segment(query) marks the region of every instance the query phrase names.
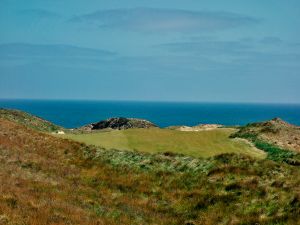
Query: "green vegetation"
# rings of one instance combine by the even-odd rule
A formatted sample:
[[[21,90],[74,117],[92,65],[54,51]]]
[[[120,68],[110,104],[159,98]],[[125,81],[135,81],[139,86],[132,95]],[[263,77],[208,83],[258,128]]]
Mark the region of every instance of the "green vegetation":
[[[168,152],[155,154],[131,151],[107,150],[94,146],[88,146],[66,139],[59,138],[27,128],[11,121],[0,119],[0,224],[31,224],[36,225],[65,224],[110,225],[114,224],[135,225],[141,224],[206,225],[223,224],[227,225],[260,224],[266,225],[283,224],[292,225],[300,223],[300,197],[299,193],[300,179],[300,170],[296,167],[266,159],[260,160],[245,155],[235,154],[223,154],[205,159]]]
[[[254,133],[248,133],[244,131],[242,132],[239,131],[230,135],[231,138],[235,138],[237,137],[246,139],[252,142],[255,146],[255,147],[264,151],[267,153],[267,158],[276,161],[280,162],[284,162],[293,165],[300,165],[300,154],[277,146],[268,142],[264,140],[256,134]]]
[[[285,162],[294,165],[300,165],[300,128],[284,121],[279,118],[274,118],[274,119],[267,121],[255,123],[250,123],[243,127],[240,127],[239,131],[231,135],[231,137],[237,137],[244,138],[250,141],[258,148],[266,152],[268,155],[267,157],[272,160],[280,162]]]
[[[67,134],[58,136],[36,131],[48,131],[42,119],[35,123],[35,117],[21,119],[21,114],[11,111],[12,115],[0,116],[0,224],[57,225],[69,224],[106,225],[123,224],[137,225],[141,224],[204,225],[222,224],[227,225],[245,225],[256,224],[267,225],[300,224],[300,171],[295,160],[296,154],[269,143],[252,133],[235,133],[235,129],[220,129],[197,132],[186,132],[164,129],[134,129],[118,131],[106,131],[84,134]],[[246,142],[239,139],[230,139],[229,136],[246,138],[267,153],[257,151]],[[71,138],[95,145],[88,145],[71,140]]]
[[[295,155],[296,157],[296,153],[286,150],[282,149],[278,147],[268,143],[260,140],[257,140],[254,142],[256,147],[263,150],[268,153],[268,155],[267,157],[272,160],[279,161],[285,161],[289,159],[292,159]]]
[[[39,131],[46,132],[54,132],[59,130],[63,130],[63,128],[59,126],[53,124],[48,121],[45,120],[22,111],[17,110],[1,109],[0,107],[0,118],[8,119],[9,120],[26,126]]]
[[[185,132],[167,129],[152,128],[150,129],[136,129],[122,130],[104,131],[92,133],[76,134],[69,134],[62,136],[64,137],[91,145],[99,146],[108,149],[135,150],[152,153],[167,152],[167,151],[182,154],[198,157],[208,157],[224,153],[241,153],[253,156],[259,158],[265,158],[265,153],[256,149],[246,142],[239,140],[233,140],[228,137],[236,130],[223,128],[208,131],[194,132]]]

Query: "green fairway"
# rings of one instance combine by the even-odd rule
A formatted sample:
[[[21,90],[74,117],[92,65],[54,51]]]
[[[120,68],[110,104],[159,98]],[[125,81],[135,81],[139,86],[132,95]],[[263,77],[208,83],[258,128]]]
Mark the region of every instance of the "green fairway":
[[[198,157],[208,157],[223,153],[244,153],[259,158],[265,158],[265,153],[256,149],[246,142],[238,139],[230,139],[228,136],[236,130],[223,128],[208,131],[192,132],[187,132],[165,129],[153,128],[151,129],[134,129],[122,130],[104,131],[86,134],[66,134],[64,137],[89,144],[103,147],[107,149],[132,150],[155,153],[158,152],[164,152],[168,151],[172,152],[185,154]]]

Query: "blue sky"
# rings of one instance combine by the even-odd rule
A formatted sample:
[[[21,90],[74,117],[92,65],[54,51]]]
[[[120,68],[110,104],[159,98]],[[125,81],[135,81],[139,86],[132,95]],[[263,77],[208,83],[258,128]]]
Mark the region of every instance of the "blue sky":
[[[173,101],[246,102],[269,102],[300,103],[300,0],[270,0],[266,1],[218,0],[171,0],[138,0],[116,1],[89,0],[85,1],[67,0],[28,0],[24,1],[12,0],[1,0],[0,15],[0,98],[73,99]]]

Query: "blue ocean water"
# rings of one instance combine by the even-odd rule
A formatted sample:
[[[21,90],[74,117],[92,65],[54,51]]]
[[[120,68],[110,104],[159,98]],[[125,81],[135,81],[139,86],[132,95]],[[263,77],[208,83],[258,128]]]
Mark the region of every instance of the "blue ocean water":
[[[293,124],[300,125],[300,104],[254,104],[224,103],[196,103],[152,102],[116,101],[90,101],[34,100],[0,100],[0,108],[20,109],[48,120],[56,124],[69,128],[79,127],[88,123],[95,122],[112,117],[131,117],[147,119],[162,127],[173,125],[186,125],[190,126],[202,123],[214,123],[228,125],[243,125],[248,123],[271,119],[275,117],[279,117]]]

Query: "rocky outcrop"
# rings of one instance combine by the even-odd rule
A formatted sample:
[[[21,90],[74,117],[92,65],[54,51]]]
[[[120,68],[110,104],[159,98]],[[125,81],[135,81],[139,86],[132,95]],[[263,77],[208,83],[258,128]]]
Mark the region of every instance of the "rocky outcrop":
[[[149,128],[156,127],[158,126],[149,121],[143,119],[129,118],[118,117],[116,118],[109,118],[109,119],[87,125],[79,129],[83,130],[88,131],[106,129],[110,129],[123,130],[133,128]]]

